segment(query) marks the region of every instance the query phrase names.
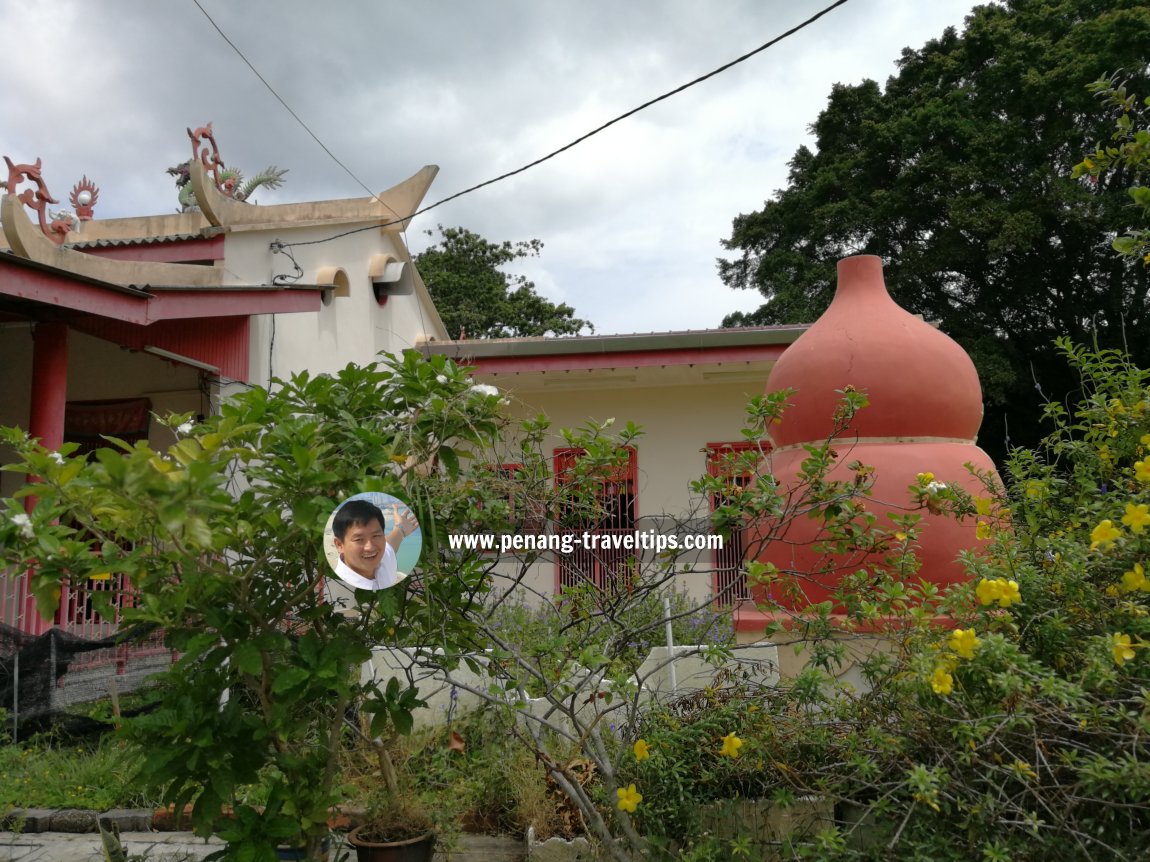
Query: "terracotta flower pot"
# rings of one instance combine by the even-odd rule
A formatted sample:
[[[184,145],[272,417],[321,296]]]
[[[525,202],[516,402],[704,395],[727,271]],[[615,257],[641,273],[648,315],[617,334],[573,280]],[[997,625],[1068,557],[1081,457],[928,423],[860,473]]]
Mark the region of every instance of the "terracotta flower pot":
[[[369,834],[369,826],[359,826],[348,835],[348,842],[355,848],[358,862],[432,862],[436,841],[435,833],[429,833],[402,841],[393,842],[373,841],[365,839],[364,835]]]

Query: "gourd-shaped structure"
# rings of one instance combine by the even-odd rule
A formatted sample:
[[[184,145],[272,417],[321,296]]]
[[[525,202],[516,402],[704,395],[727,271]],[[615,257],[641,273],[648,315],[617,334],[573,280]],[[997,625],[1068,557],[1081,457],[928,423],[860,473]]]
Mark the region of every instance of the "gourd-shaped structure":
[[[993,473],[993,462],[974,442],[982,417],[981,389],[973,363],[962,348],[942,332],[898,306],[888,294],[878,256],[857,256],[839,261],[837,293],[828,309],[779,359],[768,378],[767,391],[796,390],[779,423],[770,428],[774,448],[769,468],[784,488],[797,486],[801,463],[809,456],[802,444],[825,442],[832,431],[834,414],[847,385],[865,393],[869,401],[832,444],[838,455],[828,479],[851,480],[855,475],[848,465],[857,462],[874,468],[872,496],[863,502],[881,528],[894,530],[887,514],[913,512],[921,515],[918,556],[923,566],[917,576],[943,587],[965,577],[956,557],[961,550],[978,546],[973,518],[962,521],[928,511],[909,489],[919,473],[933,473],[934,481],[961,486],[974,495],[987,494],[983,485],[964,465]],[[753,528],[748,547],[758,549],[758,559],[794,573],[825,572],[799,581],[806,602],[828,600],[841,575],[812,547],[822,522],[800,517],[791,524],[784,541],[758,542],[769,525]],[[878,558],[851,559],[849,571]],[[771,597],[793,607],[776,588]]]

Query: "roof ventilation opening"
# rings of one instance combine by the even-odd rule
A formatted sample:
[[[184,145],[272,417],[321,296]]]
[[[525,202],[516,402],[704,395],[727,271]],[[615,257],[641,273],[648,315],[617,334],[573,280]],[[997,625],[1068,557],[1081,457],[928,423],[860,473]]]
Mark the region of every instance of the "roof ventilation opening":
[[[322,301],[325,306],[330,305],[333,297],[345,297],[350,296],[350,280],[345,270],[341,267],[327,266],[319,269],[315,280],[317,285],[325,288],[322,293]]]
[[[369,275],[376,300],[382,306],[390,296],[407,295],[414,294],[414,285],[411,265],[386,254],[377,254],[372,257],[369,264]]]

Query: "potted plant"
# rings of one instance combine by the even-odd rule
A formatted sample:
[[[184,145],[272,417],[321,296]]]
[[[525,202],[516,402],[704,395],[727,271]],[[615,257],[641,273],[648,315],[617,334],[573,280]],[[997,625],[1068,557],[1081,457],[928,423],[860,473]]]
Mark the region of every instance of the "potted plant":
[[[388,794],[386,800],[369,808],[367,819],[349,834],[348,841],[356,851],[358,862],[431,862],[437,840],[434,819],[413,795],[392,796]]]
[[[399,722],[389,721],[384,736],[373,734],[372,725],[378,729],[380,708],[374,704],[367,704],[356,734],[368,745],[378,765],[380,784],[368,799],[367,813],[364,821],[349,833],[348,842],[356,851],[359,862],[431,862],[436,843],[437,819],[415,790],[413,777],[406,768],[397,768],[393,753],[399,734],[410,729],[402,717]],[[407,694],[409,702],[402,704],[410,709],[415,694]],[[376,712],[376,718],[369,724],[366,716]]]

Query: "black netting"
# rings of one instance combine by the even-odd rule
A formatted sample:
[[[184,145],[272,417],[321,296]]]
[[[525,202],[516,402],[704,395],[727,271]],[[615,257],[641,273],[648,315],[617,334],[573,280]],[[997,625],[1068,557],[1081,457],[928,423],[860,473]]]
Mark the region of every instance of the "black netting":
[[[106,696],[109,692],[109,674],[79,671],[67,680],[67,686],[61,686],[70,670],[88,655],[116,650],[153,638],[159,630],[151,623],[127,628],[102,639],[86,639],[56,627],[36,636],[0,623],[0,708],[7,711],[12,722],[7,729],[16,731],[20,738],[49,729],[71,736],[84,736],[96,734],[106,729],[109,723],[91,717],[73,714],[66,709],[69,705]],[[131,680],[124,689],[132,687]]]

